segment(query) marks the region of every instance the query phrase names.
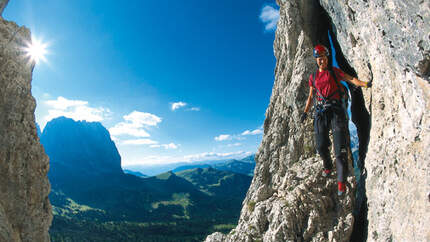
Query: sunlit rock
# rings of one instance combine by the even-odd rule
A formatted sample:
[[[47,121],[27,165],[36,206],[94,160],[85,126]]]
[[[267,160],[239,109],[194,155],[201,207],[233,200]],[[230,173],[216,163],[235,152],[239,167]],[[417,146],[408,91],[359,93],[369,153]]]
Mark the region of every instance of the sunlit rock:
[[[294,1],[278,0],[280,15],[274,43],[274,53],[277,59],[274,84],[270,103],[266,113],[263,141],[256,156],[257,164],[253,181],[244,201],[238,226],[227,235],[215,234],[208,237],[206,241],[361,241],[428,241],[430,222],[429,195],[430,119],[430,87],[429,83],[430,67],[430,3],[426,1],[327,1]],[[347,194],[342,199],[336,196],[335,178],[323,179],[321,175],[322,162],[314,150],[312,122],[309,118],[305,124],[300,123],[299,118],[304,106],[308,91],[307,81],[309,76],[316,68],[312,53],[313,46],[318,43],[328,44],[327,32],[331,30],[340,68],[364,81],[373,81],[373,88],[364,90],[358,89],[352,91],[352,119],[357,126],[360,145],[360,162],[364,166],[361,183],[364,199],[355,199],[355,176],[349,175]]]
[[[31,81],[34,62],[29,61],[23,49],[31,39],[30,31],[26,28],[18,26],[13,22],[7,21],[0,17],[0,143],[0,241],[16,242],[14,241],[49,241],[48,231],[52,218],[51,207],[48,197],[50,186],[47,176],[49,161],[39,141],[34,114],[36,103],[31,94]],[[2,12],[8,1],[0,1],[0,13]]]

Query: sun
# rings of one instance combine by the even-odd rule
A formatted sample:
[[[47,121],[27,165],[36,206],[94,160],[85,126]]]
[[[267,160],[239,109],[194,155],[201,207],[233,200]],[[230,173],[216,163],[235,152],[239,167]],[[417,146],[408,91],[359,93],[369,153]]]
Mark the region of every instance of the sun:
[[[48,45],[40,40],[34,37],[32,37],[32,42],[26,45],[28,46],[24,48],[24,49],[26,53],[26,56],[30,58],[31,60],[32,61],[36,61],[34,62],[39,63],[41,61],[47,62],[46,55],[48,53],[47,49]]]

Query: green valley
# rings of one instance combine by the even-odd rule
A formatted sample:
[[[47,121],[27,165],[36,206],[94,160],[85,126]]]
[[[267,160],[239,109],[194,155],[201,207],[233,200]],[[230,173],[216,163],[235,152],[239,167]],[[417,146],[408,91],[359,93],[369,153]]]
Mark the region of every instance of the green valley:
[[[49,177],[52,189],[49,197],[52,205],[54,217],[50,231],[51,241],[201,241],[209,234],[216,231],[228,232],[237,223],[244,198],[251,182],[252,176],[225,170],[219,170],[211,167],[182,170],[175,173],[170,171],[146,178],[142,173],[128,174],[121,169],[121,159],[108,131],[99,123],[78,122],[65,118],[57,118],[48,123],[41,135],[41,141],[50,159]],[[220,161],[216,166],[221,166]]]

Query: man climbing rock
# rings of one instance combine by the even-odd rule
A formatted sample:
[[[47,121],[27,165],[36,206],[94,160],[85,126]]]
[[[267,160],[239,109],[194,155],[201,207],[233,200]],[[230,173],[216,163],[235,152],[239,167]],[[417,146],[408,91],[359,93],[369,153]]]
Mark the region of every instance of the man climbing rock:
[[[314,126],[316,145],[317,150],[323,161],[324,170],[321,174],[325,177],[330,175],[332,168],[332,163],[329,149],[330,143],[329,134],[329,130],[332,129],[334,148],[335,152],[338,186],[338,195],[341,196],[345,191],[345,184],[347,173],[347,164],[348,140],[349,134],[347,116],[343,102],[344,96],[347,95],[340,81],[341,79],[357,86],[366,87],[371,87],[371,82],[364,82],[345,73],[340,69],[330,66],[328,57],[329,53],[328,49],[322,45],[318,45],[314,47],[313,55],[316,59],[318,69],[315,73],[310,75],[309,80],[309,93],[304,112],[301,117],[301,122],[304,122],[313,100],[314,91],[316,92],[315,113]]]

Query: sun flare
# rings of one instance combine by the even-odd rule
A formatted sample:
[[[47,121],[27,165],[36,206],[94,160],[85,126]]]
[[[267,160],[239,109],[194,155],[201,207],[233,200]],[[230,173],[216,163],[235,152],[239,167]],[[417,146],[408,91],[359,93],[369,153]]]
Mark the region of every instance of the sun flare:
[[[32,40],[32,42],[28,44],[26,48],[24,48],[27,57],[30,57],[31,61],[36,61],[34,62],[38,63],[41,61],[47,62],[45,61],[47,61],[46,57],[45,57],[48,52],[47,49],[48,44],[41,42],[43,41],[36,39],[38,38],[33,37]]]

